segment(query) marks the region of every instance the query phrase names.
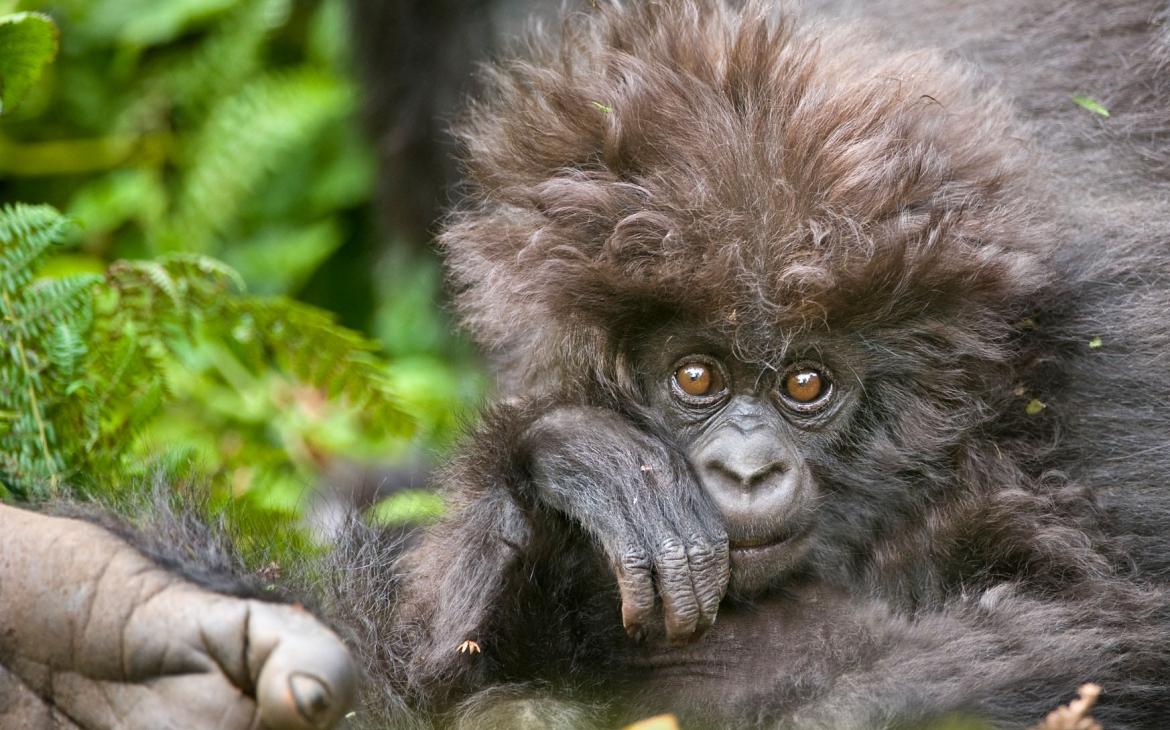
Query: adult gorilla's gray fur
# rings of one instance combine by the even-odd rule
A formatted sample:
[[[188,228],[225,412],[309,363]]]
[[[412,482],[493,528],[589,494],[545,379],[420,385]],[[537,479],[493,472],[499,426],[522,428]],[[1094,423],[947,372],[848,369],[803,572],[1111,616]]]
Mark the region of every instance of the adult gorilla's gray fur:
[[[440,236],[464,321],[496,363],[503,394],[440,480],[449,513],[401,552],[397,537],[353,525],[318,587],[325,614],[349,635],[369,680],[354,722],[368,727],[607,727],[669,709],[689,727],[920,728],[958,712],[1007,728],[1027,727],[1089,680],[1105,687],[1098,715],[1108,729],[1161,727],[1170,701],[1170,313],[1169,15],[1164,1],[1094,2],[990,0],[961,8],[946,0],[884,0],[798,13],[753,2],[742,8],[716,0],[596,1],[487,72],[484,91],[459,128],[470,185]],[[1075,105],[1073,94],[1093,96],[1112,112],[1107,119]],[[178,558],[153,543],[145,554],[170,571]],[[304,702],[272,695],[269,706],[290,712]],[[12,651],[0,606],[0,660]],[[221,594],[221,585],[193,572],[185,578]]]

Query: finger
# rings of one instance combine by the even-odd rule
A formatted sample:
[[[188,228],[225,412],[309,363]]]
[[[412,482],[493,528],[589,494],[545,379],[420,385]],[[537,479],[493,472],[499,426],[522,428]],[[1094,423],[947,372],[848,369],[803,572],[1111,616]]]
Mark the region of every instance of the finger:
[[[678,538],[670,537],[661,542],[655,560],[655,568],[657,572],[659,593],[662,601],[667,640],[673,644],[684,643],[692,638],[698,625],[700,610],[692,582],[687,550]]]
[[[714,545],[703,535],[697,534],[692,537],[687,553],[692,583],[699,610],[696,634],[702,634],[714,623],[720,603],[724,595],[728,579],[728,558],[726,542],[721,545]]]
[[[629,547],[621,553],[616,571],[621,599],[622,621],[628,636],[639,642],[646,637],[648,626],[654,615],[655,595],[650,560],[646,551],[636,547]]]
[[[713,625],[720,604],[726,592],[729,578],[729,554],[726,534],[721,525],[715,523],[708,512],[703,509],[703,505],[688,500],[686,504],[690,508],[675,518],[680,522],[678,534],[687,536],[687,554],[692,584],[699,610],[699,615],[696,628],[696,635],[700,635]]]
[[[260,667],[256,681],[256,699],[263,726],[275,730],[321,730],[334,727],[352,704],[356,690],[356,672],[348,651],[336,636],[301,607],[251,601],[247,628],[248,636],[249,667]]]
[[[54,705],[88,727],[249,727],[257,708],[267,729],[318,730],[335,726],[354,698],[356,673],[341,641],[306,611],[296,606],[245,600],[205,590],[156,565],[126,543],[100,527],[76,520],[44,516],[0,506],[0,580],[8,589],[0,599],[0,656],[19,656],[29,665],[57,668],[62,681],[72,683],[53,698]],[[158,718],[180,718],[174,722],[159,723]],[[254,686],[258,704],[248,696]]]

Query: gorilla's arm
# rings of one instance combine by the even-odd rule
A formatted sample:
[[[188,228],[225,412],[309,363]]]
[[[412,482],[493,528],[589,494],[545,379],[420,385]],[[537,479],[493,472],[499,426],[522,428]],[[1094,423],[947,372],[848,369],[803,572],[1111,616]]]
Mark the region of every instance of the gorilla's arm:
[[[718,622],[704,639],[688,647],[650,648],[632,657],[627,675],[633,682],[623,696],[631,705],[619,709],[618,720],[629,721],[666,711],[678,713],[684,727],[757,727],[778,730],[889,730],[895,728],[991,727],[1030,728],[1050,711],[1069,700],[1079,685],[1090,681],[1104,687],[1096,716],[1109,728],[1148,727],[1170,700],[1160,673],[1167,659],[1166,595],[1106,580],[1077,585],[1078,595],[1038,597],[1010,584],[963,595],[915,613],[896,611],[884,600],[834,589],[823,584],[805,585],[746,604],[725,606]],[[676,672],[639,674],[639,668],[672,667]],[[953,715],[968,722],[947,724]]]
[[[394,682],[424,706],[440,705],[453,690],[483,686],[493,668],[514,677],[506,665],[518,646],[533,643],[533,621],[547,625],[551,616],[573,621],[570,605],[557,610],[540,601],[569,601],[541,590],[540,573],[575,572],[577,585],[590,585],[589,570],[601,566],[603,600],[611,600],[612,613],[584,617],[587,622],[611,621],[620,638],[619,622],[636,638],[664,635],[673,642],[685,641],[711,625],[728,581],[727,541],[717,516],[703,499],[683,456],[613,412],[584,406],[535,407],[494,408],[444,479],[451,502],[445,519],[426,533],[403,559],[403,581],[390,634],[396,637],[403,673]],[[475,641],[483,656],[468,653],[465,641]]]
[[[721,521],[695,480],[685,458],[662,441],[635,428],[615,414],[595,408],[560,408],[541,417],[528,430],[525,441],[533,496],[582,526],[598,545],[616,574],[622,602],[622,623],[635,640],[656,632],[653,622],[656,588],[663,607],[666,638],[673,643],[683,643],[710,626],[729,583],[728,542]]]
[[[843,604],[839,613],[818,606],[819,621],[833,621],[827,632],[835,635],[832,644],[809,647],[806,656],[788,667],[805,677],[833,677],[822,693],[786,717],[779,727],[855,729],[932,726],[948,714],[977,718],[999,728],[1027,728],[1051,710],[1071,699],[1077,687],[1089,681],[1104,687],[1094,715],[1107,728],[1148,727],[1153,718],[1161,717],[1170,698],[1162,671],[1170,657],[1170,624],[1167,620],[1167,597],[1163,591],[1136,588],[1122,581],[1104,580],[1083,583],[1063,598],[1029,596],[1010,584],[956,599],[943,607],[911,617],[893,614],[875,602],[857,601]],[[760,700],[765,704],[779,696],[774,691]]]
[[[348,653],[338,638],[301,607],[224,595],[201,587],[162,567],[105,529],[89,522],[45,515],[0,505],[0,726],[30,728],[289,728],[309,730],[332,727],[349,707],[355,688],[355,672]]]

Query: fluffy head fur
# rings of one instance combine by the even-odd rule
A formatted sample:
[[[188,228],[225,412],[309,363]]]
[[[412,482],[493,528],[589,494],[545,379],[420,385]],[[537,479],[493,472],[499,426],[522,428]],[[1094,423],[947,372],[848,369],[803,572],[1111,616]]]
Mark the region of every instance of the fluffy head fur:
[[[666,3],[607,3],[569,19],[556,41],[536,40],[527,59],[491,68],[485,100],[473,107],[460,132],[466,150],[471,192],[441,237],[468,328],[526,389],[561,384],[578,372],[603,380],[617,376],[603,354],[616,352],[649,313],[684,316],[701,325],[728,324],[747,357],[775,355],[797,333],[812,326],[852,330],[950,314],[959,317],[951,344],[957,357],[974,348],[991,354],[1022,299],[1039,285],[1043,243],[1022,201],[1024,149],[1010,130],[1011,115],[999,100],[932,53],[888,52],[855,30],[789,25],[754,3],[738,11],[720,2],[684,1]]]

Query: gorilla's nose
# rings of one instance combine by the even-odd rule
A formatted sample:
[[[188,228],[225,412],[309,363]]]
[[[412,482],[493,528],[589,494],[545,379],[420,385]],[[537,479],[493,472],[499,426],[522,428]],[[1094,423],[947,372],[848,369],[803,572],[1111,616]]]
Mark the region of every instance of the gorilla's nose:
[[[782,480],[791,467],[781,455],[766,454],[751,450],[736,450],[729,454],[722,454],[709,459],[703,467],[715,481],[724,482],[726,488],[737,489],[747,492],[753,492],[760,488],[767,489],[777,480]]]
[[[703,454],[699,462],[700,475],[706,491],[726,517],[747,519],[765,517],[782,518],[794,508],[800,499],[801,470],[794,457],[771,429],[762,429],[753,433],[732,435],[725,434]]]

